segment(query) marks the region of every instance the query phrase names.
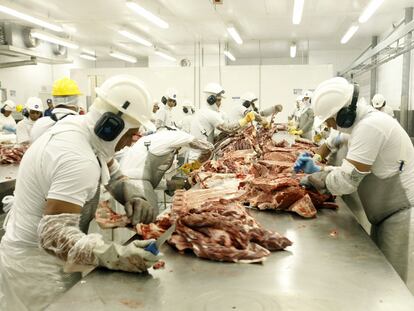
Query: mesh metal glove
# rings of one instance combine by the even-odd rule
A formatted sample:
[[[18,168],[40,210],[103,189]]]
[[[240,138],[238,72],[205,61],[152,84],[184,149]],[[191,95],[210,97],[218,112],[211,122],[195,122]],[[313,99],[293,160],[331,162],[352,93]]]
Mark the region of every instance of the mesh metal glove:
[[[124,205],[126,214],[131,221],[134,226],[137,224],[142,223],[146,224],[154,222],[157,215],[157,211],[155,207],[154,207],[147,201],[139,197],[131,197]]]

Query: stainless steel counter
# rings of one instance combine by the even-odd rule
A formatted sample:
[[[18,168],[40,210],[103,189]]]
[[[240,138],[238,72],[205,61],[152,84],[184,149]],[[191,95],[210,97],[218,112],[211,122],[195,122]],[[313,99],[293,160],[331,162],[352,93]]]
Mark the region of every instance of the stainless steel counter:
[[[285,251],[275,252],[262,264],[240,264],[222,263],[199,259],[192,254],[180,255],[168,246],[164,246],[166,268],[161,270],[150,270],[148,274],[143,275],[99,270],[94,271],[51,305],[47,310],[126,310],[137,309],[141,310],[198,311],[243,310],[254,311],[264,310],[349,311],[414,310],[414,298],[346,206],[341,206],[340,211],[324,210],[319,212],[317,218],[308,220],[291,215],[251,211],[264,227],[278,231],[292,240],[294,244]]]

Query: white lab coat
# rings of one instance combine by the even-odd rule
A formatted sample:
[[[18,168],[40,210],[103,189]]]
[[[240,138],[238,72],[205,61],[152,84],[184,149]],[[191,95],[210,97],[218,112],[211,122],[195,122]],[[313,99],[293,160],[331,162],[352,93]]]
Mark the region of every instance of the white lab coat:
[[[12,115],[7,116],[9,117],[5,117],[3,113],[0,113],[0,131],[2,131],[4,126],[8,126],[11,127],[16,128],[16,122],[12,116]]]
[[[170,107],[166,105],[164,105],[156,112],[155,117],[155,123],[157,127],[158,128],[164,126],[172,127],[173,128],[177,127],[177,126],[174,119],[174,111],[173,111],[175,107]]]
[[[16,130],[17,139],[17,143],[29,143],[30,141],[30,136],[31,130],[36,121],[34,121],[29,118],[24,118],[24,119],[20,121],[17,125]]]

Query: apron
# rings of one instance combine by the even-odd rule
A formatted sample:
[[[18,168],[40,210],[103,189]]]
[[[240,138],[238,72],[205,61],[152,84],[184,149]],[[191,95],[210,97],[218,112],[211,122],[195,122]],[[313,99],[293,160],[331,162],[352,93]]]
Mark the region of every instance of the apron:
[[[359,185],[358,192],[365,211],[368,218],[372,225],[371,230],[371,237],[397,272],[404,282],[405,281],[414,295],[414,273],[413,269],[414,261],[414,214],[413,209],[402,186],[399,173],[393,176],[382,180],[373,174],[370,174],[363,179]]]

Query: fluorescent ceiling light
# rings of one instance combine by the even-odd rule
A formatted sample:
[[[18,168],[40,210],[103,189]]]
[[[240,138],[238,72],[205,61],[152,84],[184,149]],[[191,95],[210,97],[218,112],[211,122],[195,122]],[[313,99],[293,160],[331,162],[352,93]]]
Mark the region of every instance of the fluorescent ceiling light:
[[[66,47],[73,49],[78,49],[79,47],[77,44],[72,41],[59,37],[55,36],[43,31],[35,29],[30,30],[30,35],[34,38],[35,38],[52,43]]]
[[[291,58],[295,58],[296,56],[297,50],[297,46],[294,42],[290,47],[290,56]]]
[[[157,16],[143,8],[136,3],[132,1],[127,1],[126,4],[128,8],[129,8],[136,13],[140,15],[152,23],[161,28],[165,29],[169,28],[169,24]]]
[[[294,2],[294,6],[292,18],[292,23],[295,24],[300,24],[302,17],[303,10],[304,6],[304,0],[295,0]]]
[[[361,23],[365,23],[375,12],[380,6],[384,1],[385,0],[371,0],[369,4],[367,5],[362,13],[359,18],[359,22]]]
[[[81,53],[80,56],[81,58],[93,61],[96,61],[97,60],[96,56],[90,55],[91,54]]]
[[[224,51],[224,53],[223,51],[224,55],[232,61],[235,61],[236,59],[232,54],[232,53],[228,51]]]
[[[150,47],[152,46],[152,43],[137,35],[130,32],[126,30],[119,30],[118,32],[122,35],[128,38],[145,46]]]
[[[155,54],[165,59],[172,61],[177,61],[175,60],[177,59],[172,56],[163,52],[159,51],[155,51]]]
[[[82,51],[83,52],[87,54],[94,55],[95,55],[95,51],[83,48]]]
[[[0,6],[0,12],[7,14],[20,19],[28,22],[48,29],[54,31],[58,32],[62,32],[63,28],[59,25],[50,23],[39,19],[34,17],[15,10],[11,8],[1,5]]]
[[[234,26],[231,26],[227,28],[228,33],[229,33],[236,43],[240,45],[240,44],[244,43],[243,42],[239,34]]]
[[[359,27],[358,25],[351,25],[347,32],[345,34],[342,38],[341,40],[341,44],[346,44],[352,37],[355,34]]]
[[[108,54],[111,56],[118,59],[128,62],[132,63],[136,63],[137,62],[137,58],[120,52],[114,51],[112,51]]]

